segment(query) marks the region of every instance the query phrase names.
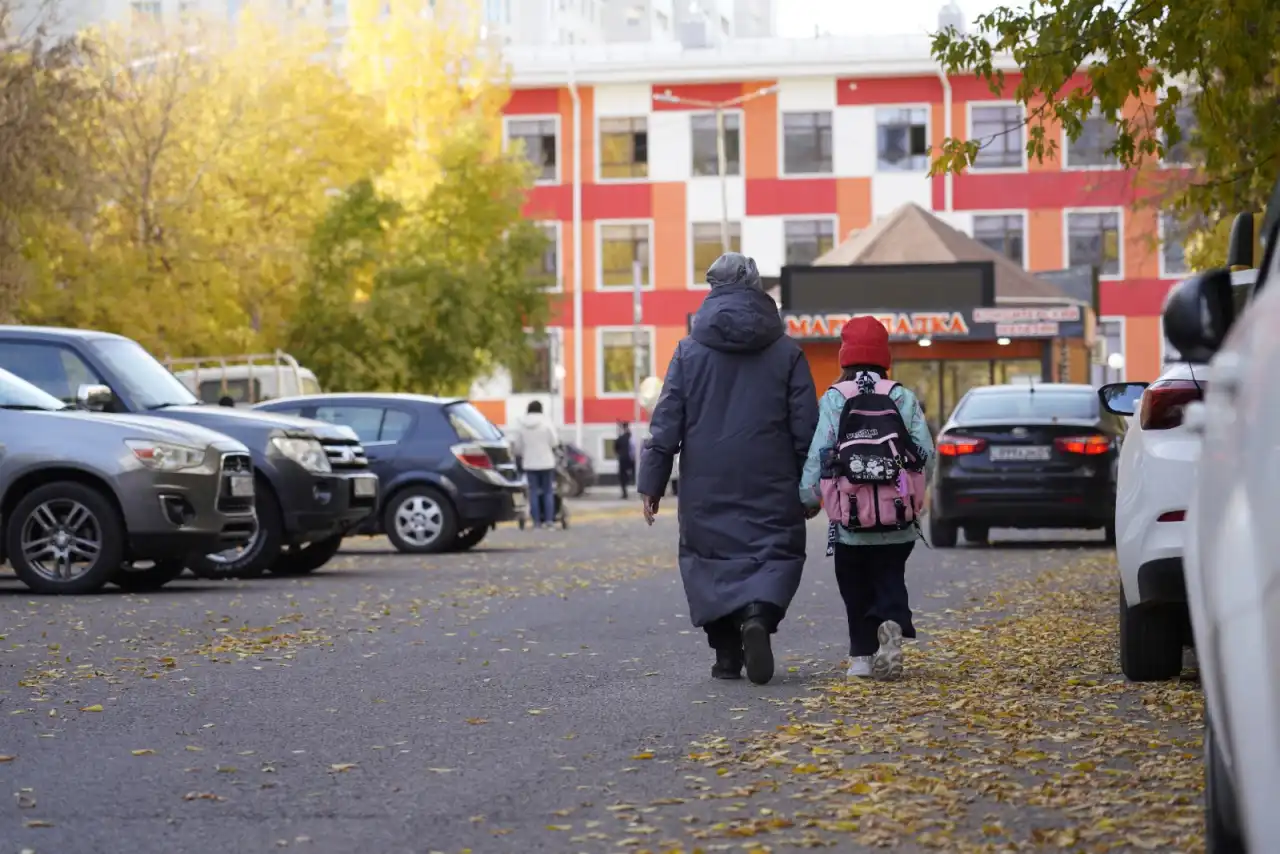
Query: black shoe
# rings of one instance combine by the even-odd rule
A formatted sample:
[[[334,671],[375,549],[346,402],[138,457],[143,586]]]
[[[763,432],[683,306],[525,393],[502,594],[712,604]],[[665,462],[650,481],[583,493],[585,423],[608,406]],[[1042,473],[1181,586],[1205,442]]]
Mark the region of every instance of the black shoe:
[[[736,680],[742,678],[743,658],[741,650],[716,650],[716,662],[712,669],[712,678],[724,680]]]
[[[775,666],[768,627],[761,618],[749,618],[743,623],[741,632],[745,657],[747,676],[755,684],[760,685],[767,684],[772,678]]]

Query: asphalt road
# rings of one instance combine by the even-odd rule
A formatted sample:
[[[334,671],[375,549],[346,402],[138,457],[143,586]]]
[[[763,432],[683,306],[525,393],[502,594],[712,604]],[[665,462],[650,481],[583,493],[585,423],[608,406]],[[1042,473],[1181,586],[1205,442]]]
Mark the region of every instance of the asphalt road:
[[[636,517],[609,518],[612,507],[585,513],[570,531],[498,531],[471,554],[416,559],[397,555],[381,540],[357,540],[329,566],[309,579],[216,583],[186,579],[149,597],[112,593],[75,599],[37,598],[0,574],[0,791],[0,854],[175,854],[212,852],[540,852],[751,849],[748,838],[768,827],[696,843],[689,829],[719,828],[729,811],[768,823],[800,795],[771,786],[742,790],[751,773],[725,770],[707,756],[777,729],[835,680],[845,651],[844,616],[823,547],[825,526],[812,523],[807,577],[775,643],[780,673],[768,687],[712,681],[706,641],[689,625],[675,564],[676,526],[669,512],[650,530]],[[1082,559],[1110,560],[1100,548],[1022,539],[1000,548],[933,551],[918,545],[909,567],[915,605],[927,633],[992,595]],[[862,850],[848,839],[837,850]]]

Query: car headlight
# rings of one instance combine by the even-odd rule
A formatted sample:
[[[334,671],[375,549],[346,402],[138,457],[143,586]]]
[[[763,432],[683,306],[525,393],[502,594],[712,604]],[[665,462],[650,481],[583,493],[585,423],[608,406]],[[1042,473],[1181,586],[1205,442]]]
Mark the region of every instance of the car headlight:
[[[173,472],[197,467],[203,464],[206,454],[205,450],[166,442],[146,440],[126,440],[125,443],[130,449],[138,461],[148,468],[161,471]]]
[[[297,463],[308,471],[320,473],[327,473],[332,470],[326,453],[319,440],[312,439],[285,437],[274,437],[273,444],[281,454]]]

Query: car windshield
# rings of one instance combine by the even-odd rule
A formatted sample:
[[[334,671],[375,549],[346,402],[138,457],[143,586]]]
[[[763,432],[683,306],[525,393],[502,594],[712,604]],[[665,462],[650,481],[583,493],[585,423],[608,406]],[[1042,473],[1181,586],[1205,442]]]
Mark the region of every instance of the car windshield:
[[[1030,387],[1024,392],[1004,392],[971,394],[965,398],[955,414],[956,419],[964,421],[1034,419],[1046,418],[1091,419],[1097,417],[1097,396],[1090,390],[1073,391],[1047,390],[1032,391]]]
[[[61,401],[22,379],[0,368],[0,409],[40,410],[55,411],[67,408]]]
[[[466,441],[499,441],[503,439],[503,433],[477,409],[471,404],[466,401],[448,406],[446,410],[449,420],[459,439]]]
[[[193,393],[167,369],[137,343],[129,339],[109,338],[94,341],[92,345],[94,351],[111,372],[122,387],[116,390],[126,393],[141,409],[158,409],[170,406],[193,405],[199,402]]]

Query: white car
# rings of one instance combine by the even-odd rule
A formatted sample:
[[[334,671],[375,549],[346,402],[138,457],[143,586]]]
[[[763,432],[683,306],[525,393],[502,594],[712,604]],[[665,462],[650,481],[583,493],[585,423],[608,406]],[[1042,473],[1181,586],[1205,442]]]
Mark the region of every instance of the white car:
[[[1205,699],[1206,843],[1209,854],[1280,851],[1280,692],[1280,486],[1280,377],[1276,370],[1280,348],[1280,228],[1269,228],[1270,257],[1242,298],[1241,275],[1212,270],[1181,284],[1166,306],[1165,321],[1176,346],[1197,346],[1217,353],[1210,366],[1205,403],[1187,409],[1187,428],[1203,441],[1186,524],[1186,583]]]

